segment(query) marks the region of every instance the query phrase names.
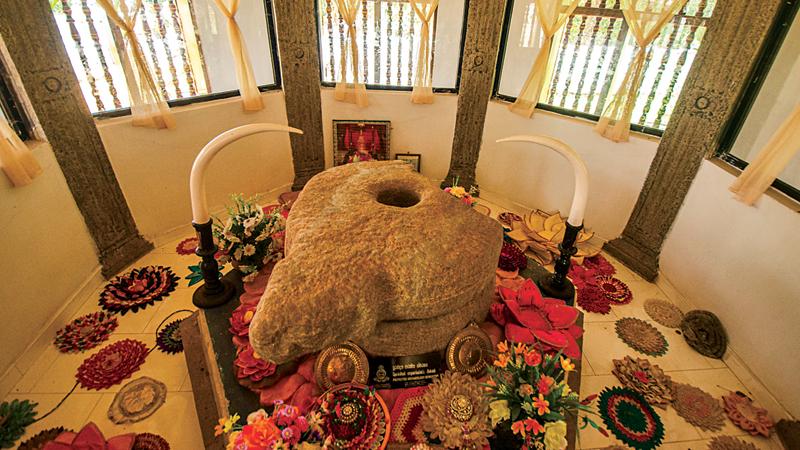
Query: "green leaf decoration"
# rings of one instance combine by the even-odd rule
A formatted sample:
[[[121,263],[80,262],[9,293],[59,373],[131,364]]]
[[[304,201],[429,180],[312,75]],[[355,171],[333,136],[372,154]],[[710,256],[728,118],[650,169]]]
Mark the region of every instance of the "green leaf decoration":
[[[38,403],[33,403],[27,400],[22,401],[15,399],[13,401],[0,403],[0,448],[13,448],[15,442],[23,436],[27,426],[33,423],[36,415],[35,408]]]

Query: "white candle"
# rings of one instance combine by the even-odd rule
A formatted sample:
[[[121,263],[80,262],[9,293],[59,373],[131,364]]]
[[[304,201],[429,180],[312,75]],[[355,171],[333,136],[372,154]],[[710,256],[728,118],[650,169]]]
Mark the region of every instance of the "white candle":
[[[205,178],[207,168],[215,156],[227,145],[244,137],[261,132],[285,132],[303,134],[301,130],[284,125],[268,123],[259,123],[240,126],[221,133],[204,146],[195,159],[190,176],[190,194],[193,218],[193,224],[203,224],[209,222],[211,218],[209,213],[205,189]]]
[[[575,181],[575,185],[573,197],[567,222],[574,226],[581,226],[583,223],[586,205],[588,198],[588,171],[584,161],[576,151],[564,142],[550,137],[539,135],[528,135],[524,136],[515,136],[502,139],[495,142],[528,142],[541,145],[555,151],[569,161],[573,169]]]

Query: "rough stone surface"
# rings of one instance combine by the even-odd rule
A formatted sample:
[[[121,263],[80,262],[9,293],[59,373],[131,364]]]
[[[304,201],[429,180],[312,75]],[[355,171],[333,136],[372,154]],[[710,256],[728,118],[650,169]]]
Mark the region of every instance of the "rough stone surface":
[[[370,354],[393,356],[409,355],[443,349],[451,337],[471,320],[483,320],[491,303],[496,266],[502,243],[502,230],[499,223],[475,211],[432,185],[430,181],[400,161],[352,163],[328,170],[310,179],[294,205],[287,223],[286,244],[287,257],[276,265],[251,326],[250,339],[258,354],[279,364],[350,339]],[[406,206],[391,206],[381,202]]]

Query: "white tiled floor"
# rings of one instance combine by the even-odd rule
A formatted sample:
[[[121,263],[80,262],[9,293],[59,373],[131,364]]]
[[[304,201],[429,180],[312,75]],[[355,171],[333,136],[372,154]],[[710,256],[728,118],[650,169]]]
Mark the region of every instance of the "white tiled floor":
[[[149,376],[165,383],[168,389],[166,402],[154,415],[138,423],[122,426],[113,424],[107,417],[107,410],[120,385],[98,392],[78,388],[56,412],[27,430],[26,438],[45,428],[61,426],[77,429],[89,421],[94,421],[107,436],[131,432],[148,431],[162,435],[169,441],[173,449],[186,450],[203,449],[202,441],[185,360],[182,354],[168,355],[155,351],[150,354],[142,367],[133,377]],[[648,318],[642,307],[644,300],[651,298],[669,299],[659,287],[646,281],[609,257],[617,269],[617,277],[628,284],[634,293],[634,301],[628,305],[614,307],[609,315],[587,314],[585,320],[582,396],[598,392],[607,386],[620,384],[611,373],[612,359],[629,355],[642,357],[616,337],[613,322],[622,317]],[[156,327],[169,314],[180,309],[195,309],[190,300],[192,291],[183,278],[188,274],[187,266],[197,262],[195,256],[181,256],[174,253],[177,240],[158,248],[135,263],[132,267],[154,264],[171,266],[181,279],[177,290],[164,300],[137,313],[118,317],[121,327],[112,335],[111,342],[127,338],[142,340],[150,346],[154,345]],[[669,350],[665,356],[649,359],[666,371],[674,380],[695,385],[715,396],[734,390],[747,391],[723,361],[707,358],[693,351],[675,331],[650,321],[665,335],[669,343]],[[61,354],[52,345],[40,355],[29,372],[24,375],[7,398],[29,399],[39,403],[38,412],[46,412],[74,386],[76,369],[85,358],[99,350],[94,349],[84,354]],[[657,411],[665,425],[666,435],[664,449],[696,450],[705,449],[713,436],[720,434],[739,436],[764,449],[782,449],[776,438],[771,440],[750,437],[726,420],[726,426],[721,433],[709,433],[687,423],[671,408]],[[589,427],[580,433],[580,448],[594,449],[622,443],[604,436]],[[98,291],[85,301],[76,317],[99,309],[97,302]],[[496,213],[499,208],[489,204]],[[202,424],[204,428],[215,424]]]

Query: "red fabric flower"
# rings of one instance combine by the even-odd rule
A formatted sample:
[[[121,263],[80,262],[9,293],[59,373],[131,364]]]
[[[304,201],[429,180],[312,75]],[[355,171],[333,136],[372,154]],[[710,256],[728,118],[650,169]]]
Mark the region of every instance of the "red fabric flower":
[[[555,379],[549,376],[543,375],[537,382],[537,390],[543,395],[548,395],[552,387],[555,383]]]
[[[581,352],[576,340],[582,335],[583,330],[575,324],[580,314],[578,310],[565,304],[562,300],[550,298],[544,298],[536,285],[529,279],[523,283],[521,288],[517,291],[502,287],[499,288],[500,296],[505,308],[505,317],[507,321],[505,325],[506,338],[513,342],[529,344],[535,344],[538,349],[545,351],[562,351],[566,356],[576,359],[580,358]]]
[[[76,377],[81,386],[87,389],[105,389],[117,384],[137,371],[144,362],[148,352],[146,344],[136,340],[126,339],[110,345],[85,360],[78,369]]]
[[[133,433],[124,434],[114,437],[107,440],[102,433],[94,423],[92,421],[86,425],[77,433],[66,431],[62,433],[54,440],[45,444],[43,450],[75,450],[94,449],[117,450],[132,450],[137,435]]]
[[[234,343],[237,347],[244,347],[249,341],[249,326],[255,313],[257,304],[242,304],[234,310],[229,320],[230,325],[229,330],[232,334]]]
[[[498,264],[498,268],[504,271],[513,272],[527,268],[527,259],[520,248],[514,244],[509,242],[504,242],[500,254]]]
[[[241,379],[248,378],[252,381],[257,382],[275,373],[277,366],[273,363],[257,357],[252,346],[249,343],[240,349],[234,362],[236,369],[236,376]]]
[[[199,239],[196,237],[190,237],[181,241],[176,247],[176,252],[180,255],[194,255],[197,248],[199,244]]]

